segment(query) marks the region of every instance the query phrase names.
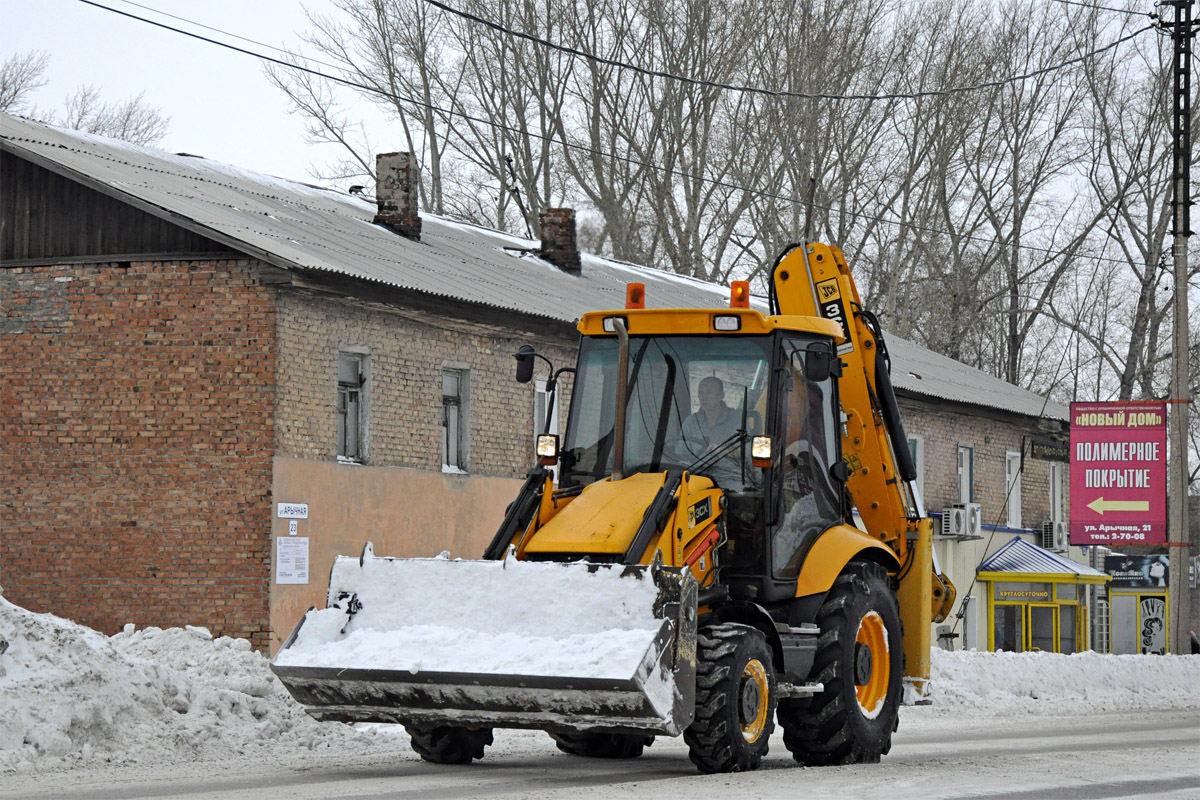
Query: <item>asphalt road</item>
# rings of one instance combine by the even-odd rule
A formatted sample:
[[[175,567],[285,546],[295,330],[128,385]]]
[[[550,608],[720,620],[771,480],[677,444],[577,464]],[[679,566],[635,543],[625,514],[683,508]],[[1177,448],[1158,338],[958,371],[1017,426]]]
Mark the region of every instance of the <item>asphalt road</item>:
[[[351,799],[564,798],[679,798],[716,796],[912,800],[983,798],[990,800],[1099,800],[1103,798],[1155,798],[1159,800],[1200,800],[1200,711],[1105,715],[1077,718],[1035,717],[962,725],[949,717],[921,717],[918,709],[913,724],[902,723],[890,754],[880,764],[816,769],[795,767],[777,732],[762,769],[752,773],[704,776],[693,769],[681,739],[660,739],[640,758],[629,761],[592,760],[560,754],[544,733],[500,731],[485,759],[468,767],[443,767],[423,763],[407,752],[407,740],[398,736],[395,761],[347,753],[284,764],[232,760],[154,768],[107,768],[0,777],[0,798],[63,798],[67,800],[133,800],[141,798],[185,798],[189,800]]]

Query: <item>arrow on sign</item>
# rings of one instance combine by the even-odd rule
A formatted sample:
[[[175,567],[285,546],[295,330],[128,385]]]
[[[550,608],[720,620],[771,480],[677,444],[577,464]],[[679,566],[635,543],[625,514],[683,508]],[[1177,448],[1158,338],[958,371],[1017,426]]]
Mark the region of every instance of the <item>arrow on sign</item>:
[[[1105,500],[1102,496],[1087,505],[1088,508],[1102,515],[1107,511],[1149,511],[1150,507],[1149,501],[1133,501]]]

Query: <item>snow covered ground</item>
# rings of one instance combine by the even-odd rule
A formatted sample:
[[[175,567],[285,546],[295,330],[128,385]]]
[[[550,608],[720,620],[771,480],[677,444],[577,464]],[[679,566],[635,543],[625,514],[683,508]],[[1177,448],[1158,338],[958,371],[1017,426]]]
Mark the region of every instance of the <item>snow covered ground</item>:
[[[40,774],[86,768],[141,768],[267,760],[278,765],[297,764],[339,752],[393,759],[408,748],[393,726],[354,727],[310,720],[269,671],[267,659],[242,640],[212,637],[204,628],[127,630],[110,637],[60,618],[31,612],[0,599],[0,774]],[[1200,709],[1200,656],[1129,656],[967,653],[934,651],[935,706],[902,710],[902,727],[935,727],[945,718],[978,723],[989,719],[1179,709]],[[497,746],[553,748],[544,734],[522,733],[497,741]]]

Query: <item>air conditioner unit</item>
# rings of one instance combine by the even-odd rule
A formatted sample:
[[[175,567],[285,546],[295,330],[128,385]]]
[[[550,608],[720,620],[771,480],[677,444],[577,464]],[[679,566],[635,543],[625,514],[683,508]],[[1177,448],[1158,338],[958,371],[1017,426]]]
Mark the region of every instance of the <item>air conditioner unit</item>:
[[[968,503],[964,504],[956,504],[942,510],[940,537],[959,540],[976,539],[982,538],[982,513],[980,503]]]
[[[1042,548],[1063,553],[1067,552],[1069,548],[1069,536],[1066,524],[1062,521],[1048,520],[1043,523],[1042,534]]]

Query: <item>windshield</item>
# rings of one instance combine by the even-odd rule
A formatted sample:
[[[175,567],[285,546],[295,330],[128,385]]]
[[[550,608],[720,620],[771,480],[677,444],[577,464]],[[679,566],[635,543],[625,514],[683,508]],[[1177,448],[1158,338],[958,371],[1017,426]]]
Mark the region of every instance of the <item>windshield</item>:
[[[750,466],[748,437],[763,432],[771,338],[766,336],[704,337],[674,336],[641,337],[630,337],[629,381],[623,473],[628,474],[686,468],[712,478],[723,490],[736,492],[749,491],[762,473]],[[562,460],[562,485],[586,484],[612,474],[618,347],[615,338],[585,338],[582,342]]]

